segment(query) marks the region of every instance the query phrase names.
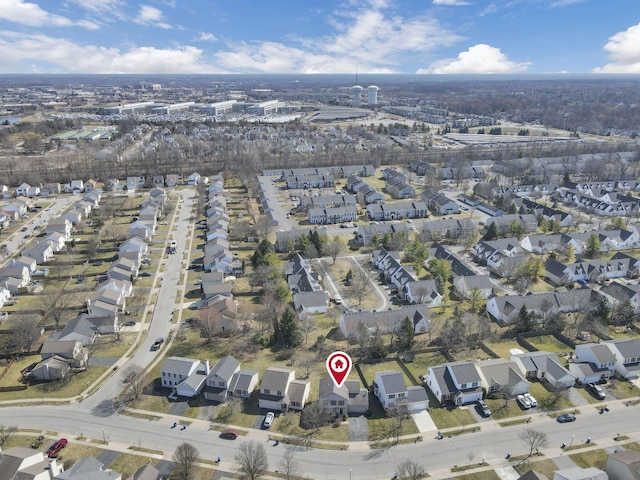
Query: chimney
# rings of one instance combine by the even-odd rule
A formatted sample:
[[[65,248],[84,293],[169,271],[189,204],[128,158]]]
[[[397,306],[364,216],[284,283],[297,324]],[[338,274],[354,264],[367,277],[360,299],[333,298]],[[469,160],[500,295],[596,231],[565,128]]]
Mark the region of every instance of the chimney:
[[[204,360],[205,374],[208,376],[210,373],[210,367],[209,360]]]

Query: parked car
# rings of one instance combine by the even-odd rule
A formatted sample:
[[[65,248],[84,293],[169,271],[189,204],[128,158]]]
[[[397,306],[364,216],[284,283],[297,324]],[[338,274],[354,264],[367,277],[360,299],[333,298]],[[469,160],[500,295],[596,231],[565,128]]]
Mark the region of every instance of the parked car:
[[[51,447],[47,450],[46,455],[49,457],[54,457],[64,448],[65,448],[68,442],[66,438],[61,438],[51,445]]]
[[[488,406],[483,400],[479,400],[477,403],[476,407],[479,412],[483,417],[487,417],[491,416],[491,411]]]
[[[529,400],[523,395],[517,395],[516,399],[521,408],[525,409],[530,409],[532,405],[531,404]]]
[[[220,433],[219,437],[225,439],[231,440],[235,440],[236,439],[238,435],[237,431],[233,430],[225,430]]]
[[[576,420],[576,416],[572,414],[564,414],[557,417],[557,422],[561,423],[565,423],[572,422]]]
[[[594,383],[590,383],[586,385],[588,390],[596,399],[603,400],[607,397],[604,391],[598,384]]]
[[[537,407],[538,405],[538,403],[536,399],[529,393],[525,393],[524,396],[529,402],[533,408]]]
[[[265,428],[270,428],[273,423],[275,416],[274,412],[268,412],[265,417],[263,424]]]
[[[342,304],[343,300],[341,296],[337,295],[336,295],[333,300],[335,304],[339,305]]]

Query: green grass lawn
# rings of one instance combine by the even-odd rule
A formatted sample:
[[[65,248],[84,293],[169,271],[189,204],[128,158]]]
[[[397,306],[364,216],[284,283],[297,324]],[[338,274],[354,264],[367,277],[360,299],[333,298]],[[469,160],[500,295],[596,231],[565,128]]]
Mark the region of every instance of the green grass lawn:
[[[621,381],[617,379],[612,379],[606,384],[605,388],[610,391],[613,396],[618,399],[626,399],[640,396],[640,390],[632,383],[625,381]]]
[[[114,358],[118,358],[123,356],[135,341],[137,335],[134,333],[125,333],[120,335],[119,340],[116,335],[103,335],[97,338],[95,343],[91,346],[92,356],[99,358],[105,358],[109,357]]]
[[[493,419],[499,420],[531,414],[531,411],[521,409],[515,399],[509,399],[505,407],[505,399],[487,399],[485,400],[491,411]]]
[[[480,348],[475,348],[473,349],[465,349],[454,353],[453,355],[456,361],[473,361],[484,360],[492,358]]]
[[[601,449],[591,450],[587,452],[583,452],[569,455],[570,457],[579,467],[583,468],[596,467],[594,468],[604,469],[606,463],[607,455],[608,455],[606,451]]]
[[[500,480],[501,477],[493,470],[488,470],[465,475],[460,475],[455,477],[456,479],[461,480]]]
[[[546,351],[554,353],[567,352],[573,351],[573,349],[563,343],[558,341],[554,336],[550,335],[545,335],[541,336],[528,337],[526,340],[537,348],[541,351]]]
[[[158,460],[150,458],[144,455],[138,455],[125,453],[121,453],[109,467],[109,469],[122,474],[122,478],[124,479],[132,477],[136,470],[150,463],[155,466],[158,462]]]
[[[450,410],[440,407],[436,408],[434,406],[430,412],[431,418],[439,429],[444,429],[458,427],[466,427],[477,423],[475,418],[471,412],[466,408],[457,408]],[[430,400],[430,405],[434,405]]]
[[[536,399],[540,409],[544,411],[551,410],[561,410],[575,407],[566,396],[562,395],[554,402],[554,394],[548,391],[543,385],[538,382],[532,382],[530,388],[530,392]]]
[[[304,437],[310,435],[315,440],[320,440],[340,442],[348,442],[349,438],[349,431],[347,423],[332,424],[322,427],[316,431],[316,429],[305,429],[300,426],[300,421],[301,415],[298,413],[290,412],[285,414],[280,415],[275,419],[271,429],[275,433],[279,433],[299,437]]]
[[[511,339],[495,339],[497,340],[485,341],[485,345],[495,353],[501,358],[508,359],[510,358],[510,350],[515,349],[526,350],[518,344],[515,340]]]
[[[545,475],[549,479],[553,478],[555,472],[558,468],[553,461],[548,459],[535,461],[537,460],[530,459],[530,461],[520,465],[513,467],[523,476],[528,470],[534,470]]]
[[[369,437],[369,441],[373,441],[394,440],[396,435],[396,429],[397,421],[393,418],[378,418],[368,420]],[[402,422],[399,436],[415,434],[420,433],[415,423],[411,417],[410,417]]]
[[[427,374],[428,367],[439,365],[447,361],[443,355],[438,351],[433,352],[421,353],[416,354],[412,362],[405,363],[405,365],[410,372],[417,378]]]

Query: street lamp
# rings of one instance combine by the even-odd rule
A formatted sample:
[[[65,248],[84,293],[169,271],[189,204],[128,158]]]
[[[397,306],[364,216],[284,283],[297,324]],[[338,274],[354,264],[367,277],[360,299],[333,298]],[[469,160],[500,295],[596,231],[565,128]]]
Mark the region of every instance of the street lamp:
[[[352,469],[349,469],[349,480],[353,479],[352,478]]]
[[[106,438],[104,430],[104,428],[102,428],[103,442],[106,446]]]
[[[569,448],[571,448],[575,435],[572,435],[571,442],[570,440]]]

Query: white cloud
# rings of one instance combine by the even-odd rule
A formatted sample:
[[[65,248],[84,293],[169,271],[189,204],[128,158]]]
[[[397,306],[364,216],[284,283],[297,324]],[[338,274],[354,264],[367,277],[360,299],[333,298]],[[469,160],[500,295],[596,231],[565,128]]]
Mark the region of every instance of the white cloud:
[[[604,46],[604,50],[607,51],[612,63],[609,63],[602,67],[598,67],[593,70],[594,73],[640,73],[640,49],[637,48],[640,43],[640,23],[630,27],[625,31],[617,33],[609,38],[609,42]]]
[[[501,74],[512,73],[526,70],[530,64],[529,62],[517,63],[510,61],[507,56],[500,51],[500,49],[484,44],[477,44],[465,51],[460,53],[456,59],[447,59],[438,61],[433,63],[426,69],[419,69],[416,73],[423,74],[427,73],[438,74]]]
[[[41,9],[36,3],[25,3],[24,0],[2,0],[0,3],[0,19],[6,20],[23,25],[34,26],[70,26],[74,24],[70,19],[57,15],[53,14]]]
[[[208,32],[200,32],[197,36],[193,38],[193,41],[211,42],[215,42],[219,39],[213,34]]]
[[[433,0],[433,4],[435,5],[456,6],[463,6],[470,5],[472,4],[464,0]]]
[[[163,21],[163,16],[162,11],[154,7],[147,5],[141,5],[138,15],[134,20],[135,23],[142,25],[150,25],[158,27],[164,29],[169,29],[173,28],[170,25]]]
[[[562,7],[579,3],[581,3],[585,0],[557,0],[553,2],[549,5],[553,8]]]
[[[203,50],[191,46],[163,49],[151,47],[135,47],[125,51],[115,48],[108,48],[91,45],[80,45],[66,39],[55,38],[43,35],[28,35],[4,31],[0,35],[0,57],[3,61],[0,65],[0,73],[13,73],[17,71],[24,71],[24,65],[31,61],[35,65],[32,69],[37,70],[48,64],[54,67],[43,69],[57,73],[95,73],[99,74],[134,73],[226,73],[206,63]],[[48,52],[43,58],[43,52]]]

